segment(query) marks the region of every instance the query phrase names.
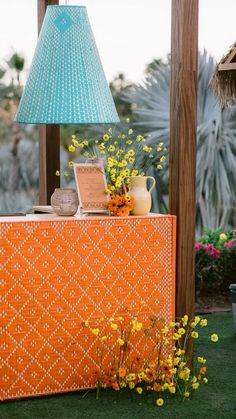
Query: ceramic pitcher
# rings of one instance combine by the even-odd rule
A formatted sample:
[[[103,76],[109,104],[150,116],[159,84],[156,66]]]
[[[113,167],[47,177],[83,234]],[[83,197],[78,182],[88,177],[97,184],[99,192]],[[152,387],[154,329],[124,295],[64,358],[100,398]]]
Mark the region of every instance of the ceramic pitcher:
[[[154,178],[150,176],[132,176],[128,177],[123,179],[125,179],[129,178],[130,180],[130,184],[129,193],[134,199],[134,207],[131,213],[133,215],[147,215],[149,212],[151,208],[151,204],[152,202],[151,197],[151,193],[155,186],[156,182]],[[152,180],[152,184],[149,190],[147,188],[147,179],[151,179]],[[123,182],[125,191],[126,191],[125,182],[124,184]]]

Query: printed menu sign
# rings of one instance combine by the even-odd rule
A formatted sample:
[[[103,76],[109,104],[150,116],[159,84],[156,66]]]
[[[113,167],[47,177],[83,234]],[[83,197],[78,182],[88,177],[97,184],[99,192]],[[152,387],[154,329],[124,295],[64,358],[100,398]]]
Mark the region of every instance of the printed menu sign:
[[[82,211],[92,212],[107,211],[108,197],[104,190],[107,188],[106,180],[103,167],[101,163],[97,164],[86,164],[74,164],[74,170],[79,200],[79,204]]]

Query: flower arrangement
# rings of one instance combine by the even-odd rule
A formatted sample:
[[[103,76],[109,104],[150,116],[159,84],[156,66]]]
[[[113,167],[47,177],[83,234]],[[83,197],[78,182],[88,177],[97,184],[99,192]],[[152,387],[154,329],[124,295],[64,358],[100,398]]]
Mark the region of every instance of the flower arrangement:
[[[204,236],[198,239],[195,244],[196,266],[196,286],[198,291],[211,293],[214,288],[214,292],[222,290],[228,292],[229,283],[235,282],[236,272],[236,231],[234,230],[223,232],[221,228],[213,231],[206,230]]]
[[[134,205],[134,198],[128,194],[124,194],[118,195],[120,194],[112,194],[111,193],[110,198],[108,205],[108,209],[116,216],[128,216],[130,211],[133,209]]]
[[[105,169],[108,187],[107,193],[114,195],[121,195],[124,193],[123,182],[127,185],[129,184],[128,176],[134,176],[143,175],[153,166],[159,171],[165,170],[167,149],[161,141],[155,149],[150,145],[144,136],[137,134],[130,128],[126,124],[124,131],[122,132],[110,127],[106,132],[100,135],[97,139],[88,141],[89,140],[79,138],[74,135],[72,137],[71,143],[68,147],[69,152],[74,153],[88,159],[103,158],[105,161]],[[68,163],[69,168],[74,166],[71,159]],[[58,170],[57,175],[61,175]],[[68,172],[63,173],[67,176]],[[130,122],[126,120],[127,124]]]
[[[197,368],[195,374],[188,365],[189,360],[185,350],[190,339],[197,339],[202,328],[207,326],[207,320],[196,315],[191,321],[186,314],[178,321],[166,325],[155,317],[151,318],[147,327],[134,315],[127,315],[114,317],[108,323],[103,317],[91,326],[88,321],[84,321],[84,327],[88,328],[95,338],[97,345],[97,363],[98,367],[94,373],[97,385],[97,398],[101,388],[110,388],[116,391],[126,389],[141,394],[151,393],[157,406],[162,406],[165,400],[176,395],[180,396],[183,400],[189,398],[193,392],[199,388],[199,386],[208,382],[206,360],[203,356],[197,356]],[[138,353],[134,343],[139,341],[140,335],[148,341],[148,345],[141,345]],[[214,332],[209,339],[214,342],[218,342],[218,335]]]

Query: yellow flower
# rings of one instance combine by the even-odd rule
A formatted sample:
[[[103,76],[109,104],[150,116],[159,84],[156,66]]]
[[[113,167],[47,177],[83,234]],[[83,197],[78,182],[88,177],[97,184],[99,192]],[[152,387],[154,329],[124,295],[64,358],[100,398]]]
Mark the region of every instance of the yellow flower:
[[[161,163],[166,161],[166,157],[163,155],[162,157],[161,155],[160,161]]]
[[[72,142],[75,147],[79,147],[79,145],[78,141],[74,138],[72,136]]]
[[[132,381],[135,380],[135,376],[136,377],[134,373],[130,373],[126,376],[126,380],[128,381]]]
[[[94,335],[98,335],[99,333],[99,328],[94,328],[93,330],[92,328],[92,332]]]
[[[179,356],[182,354],[181,348],[180,350],[179,348],[176,352],[176,355]]]
[[[181,358],[179,357],[175,357],[173,361],[174,366],[175,365],[178,365],[179,361],[180,363]]]
[[[192,338],[197,339],[199,336],[198,332],[194,331],[191,333]]]
[[[162,170],[163,168],[163,166],[159,164],[155,167],[159,170]]]
[[[196,383],[197,381],[197,377],[195,376],[193,376],[192,381],[191,379],[192,383]]]
[[[112,129],[111,126],[108,130],[109,133],[112,134]]]
[[[185,331],[186,332],[184,328],[180,328],[178,331],[178,333],[182,336],[184,333],[185,335]]]
[[[196,383],[192,383],[192,388],[195,390],[199,388],[199,382],[194,382]]]
[[[128,384],[130,389],[134,389],[135,385],[135,383],[133,382],[129,382],[129,384]]]
[[[141,324],[143,323],[139,322],[135,319],[133,320],[132,321],[132,331],[139,331],[141,330],[143,325]]]
[[[170,386],[169,387],[169,392],[173,394],[175,394],[176,390],[176,388],[172,385]]]
[[[118,329],[118,325],[115,323],[111,323],[110,327],[111,327],[112,330],[117,330]]]
[[[73,167],[74,163],[73,161],[69,161],[68,164],[69,167]]]
[[[203,381],[204,383],[208,383],[208,379],[205,377],[204,376]]]
[[[223,233],[221,233],[219,237],[221,241],[222,240],[226,240],[227,239],[227,235]]]
[[[166,325],[165,327],[161,329],[161,332],[165,334],[167,334],[169,331],[169,329]]]
[[[199,316],[195,316],[194,321],[195,324],[197,325],[200,321],[201,320]]]
[[[130,129],[129,128],[128,135],[130,135],[134,132],[132,131],[134,130]]]
[[[132,140],[128,139],[126,142],[126,144],[130,145],[131,143],[132,145]]]
[[[125,345],[124,344],[124,340],[122,338],[118,338],[117,341],[117,343],[121,346]]]
[[[202,357],[198,357],[197,360],[200,364],[201,363],[205,364],[206,363],[206,359]]]
[[[143,146],[143,151],[148,152],[146,153],[150,153],[152,151],[152,147],[149,147],[146,145]]]
[[[164,400],[162,398],[158,398],[156,401],[156,405],[160,407],[161,406],[164,404]]]
[[[181,338],[181,335],[177,333],[174,333],[173,338],[175,340],[177,340]]]
[[[187,363],[182,361],[179,365],[180,368],[183,368],[186,364]]]
[[[131,157],[127,160],[129,160],[129,163],[132,163],[130,164],[134,163],[135,159]]]
[[[101,337],[101,341],[106,341],[107,339],[107,335],[106,337],[105,335]]]
[[[68,175],[68,174],[65,170],[64,175],[66,178]]]
[[[187,398],[190,396],[190,393],[186,391],[183,395],[186,399]]]
[[[68,148],[68,149],[70,152],[74,152],[75,151],[75,147],[72,145],[71,144]]]
[[[202,319],[200,322],[200,326],[203,327],[207,326],[207,319]]]
[[[184,315],[181,320],[182,320],[182,323],[184,327],[187,325],[188,321],[188,315]]]
[[[142,387],[137,387],[136,390],[138,393],[138,394],[142,394],[143,390]]]
[[[162,151],[162,147],[160,146],[157,147],[157,152],[158,152]]]
[[[195,328],[196,327],[196,323],[195,322],[191,322],[191,328]]]
[[[108,151],[112,152],[115,151],[115,147],[112,145],[111,145],[108,147]]]
[[[134,156],[135,152],[133,149],[130,149],[128,152],[129,157],[130,156]]]
[[[180,379],[184,379],[182,380],[188,381],[189,379],[190,373],[190,369],[186,367],[183,371],[179,371],[178,375]]]
[[[86,146],[88,145],[88,140],[85,139],[82,143],[85,147]]]
[[[211,341],[213,342],[217,342],[218,340],[219,339],[217,334],[212,334],[211,337]]]
[[[138,135],[136,138],[136,141],[139,142],[143,140],[143,136],[142,135]]]
[[[130,118],[126,118],[125,121],[126,123],[130,123]]]
[[[86,320],[85,319],[84,324],[87,328],[89,324],[89,322],[90,321]]]
[[[98,147],[100,150],[104,150],[105,148],[105,147],[104,143],[101,143],[101,145],[100,143]]]
[[[57,175],[55,176],[60,176],[60,171],[58,169],[55,174]]]
[[[159,145],[161,147],[163,147],[164,143],[162,142],[160,142]]]
[[[103,136],[103,140],[106,141],[110,140],[109,139],[109,135],[105,134]]]
[[[138,174],[138,170],[134,169],[133,171],[132,169],[131,176],[137,176]]]

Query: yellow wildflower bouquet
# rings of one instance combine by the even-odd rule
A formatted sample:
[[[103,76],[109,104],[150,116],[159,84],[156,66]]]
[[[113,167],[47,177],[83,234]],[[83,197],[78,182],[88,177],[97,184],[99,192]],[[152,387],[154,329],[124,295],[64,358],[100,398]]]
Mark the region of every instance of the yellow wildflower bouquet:
[[[101,388],[111,388],[116,391],[127,389],[135,392],[140,395],[150,392],[154,395],[154,400],[157,406],[162,406],[165,400],[178,395],[183,399],[188,399],[199,386],[208,382],[206,360],[202,355],[196,357],[196,372],[190,369],[186,348],[189,340],[198,338],[201,329],[207,326],[207,320],[196,316],[190,321],[186,314],[178,321],[166,325],[155,317],[151,318],[146,328],[136,315],[126,314],[113,318],[107,321],[103,318],[99,319],[91,326],[88,321],[84,321],[84,327],[88,328],[95,338],[97,346],[97,368],[94,372],[97,385],[97,398]],[[214,333],[209,338],[214,342],[218,342],[218,336]],[[142,343],[144,338],[147,343]]]
[[[124,193],[123,188],[123,180],[128,185],[129,182],[126,176],[134,176],[143,175],[149,170],[152,165],[159,171],[164,170],[166,163],[166,154],[167,150],[161,142],[154,148],[147,144],[146,140],[142,135],[136,134],[131,128],[126,127],[124,132],[120,132],[110,127],[107,131],[94,141],[89,141],[86,139],[80,139],[76,136],[72,136],[71,144],[68,146],[68,150],[73,153],[80,154],[87,159],[103,158],[105,169],[108,187],[107,193],[116,194],[120,194]],[[68,166],[73,166],[73,161],[69,161]]]

